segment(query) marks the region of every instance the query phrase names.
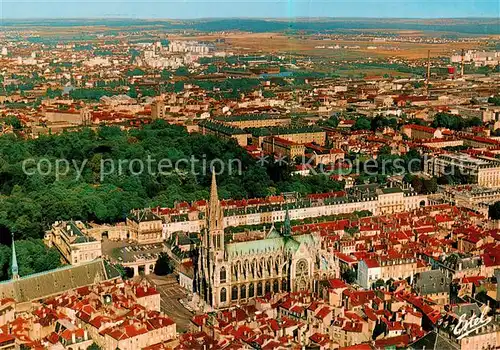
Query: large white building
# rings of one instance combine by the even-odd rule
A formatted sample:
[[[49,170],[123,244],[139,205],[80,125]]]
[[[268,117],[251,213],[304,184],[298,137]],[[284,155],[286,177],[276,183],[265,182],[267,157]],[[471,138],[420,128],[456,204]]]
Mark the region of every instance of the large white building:
[[[396,280],[409,278],[413,278],[414,274],[430,270],[431,266],[413,256],[402,256],[386,257],[369,258],[361,260],[358,265],[357,277],[357,281],[360,286],[368,289],[375,283],[380,280],[385,282],[391,279]]]
[[[258,200],[248,200],[243,203],[236,201],[225,201],[221,204],[224,211],[223,224],[227,227],[267,224],[284,221],[287,208],[291,220],[296,220],[368,210],[374,215],[382,215],[411,210],[428,205],[428,199],[426,195],[418,194],[410,187],[381,188],[377,185],[363,185],[355,186],[344,192],[334,194],[330,193],[313,195],[308,198],[299,198],[271,203]],[[205,203],[197,207],[184,202],[185,205],[175,210],[168,208],[158,210],[158,215],[162,217],[164,224],[164,230],[167,237],[176,231],[193,232],[200,232],[206,227],[205,210]]]
[[[480,186],[493,188],[496,187],[500,187],[500,160],[494,158],[484,157],[473,157],[466,154],[441,154],[427,160],[424,164],[424,170],[427,174],[435,176],[450,175],[462,175],[470,177],[470,183],[474,183]]]
[[[171,52],[188,52],[201,54],[205,54],[209,53],[210,49],[211,48],[207,45],[196,41],[171,41],[168,46],[168,50]]]
[[[101,257],[102,253],[101,241],[87,235],[82,232],[83,222],[66,221],[66,222],[55,222],[50,230],[45,233],[44,241],[47,246],[51,247],[53,246],[57,248],[66,262],[72,265],[79,265],[84,264]]]

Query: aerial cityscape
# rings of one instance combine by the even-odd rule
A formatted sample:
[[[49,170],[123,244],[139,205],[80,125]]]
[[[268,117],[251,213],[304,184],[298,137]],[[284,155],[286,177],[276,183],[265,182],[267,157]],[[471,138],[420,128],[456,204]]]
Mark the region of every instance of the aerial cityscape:
[[[21,349],[79,350],[298,349],[378,350],[383,349],[500,349],[500,4],[495,1],[444,2],[406,1],[265,1],[103,2],[80,0],[61,2],[7,0],[0,5],[0,350]]]

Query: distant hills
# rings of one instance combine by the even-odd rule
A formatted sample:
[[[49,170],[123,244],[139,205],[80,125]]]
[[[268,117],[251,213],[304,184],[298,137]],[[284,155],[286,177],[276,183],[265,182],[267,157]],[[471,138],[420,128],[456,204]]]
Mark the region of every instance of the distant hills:
[[[340,33],[353,30],[358,31],[378,29],[397,30],[411,30],[441,32],[450,32],[483,35],[500,34],[500,22],[498,18],[470,18],[448,19],[387,19],[365,18],[303,18],[281,19],[259,19],[237,18],[213,19],[179,20],[118,19],[108,18],[99,19],[92,18],[88,19],[3,19],[0,23],[0,27],[25,26],[55,26],[60,27],[83,26],[103,26],[114,29],[136,27],[152,27],[165,30],[193,30],[202,32],[229,31],[238,30],[252,32],[271,32],[294,31],[329,33]]]

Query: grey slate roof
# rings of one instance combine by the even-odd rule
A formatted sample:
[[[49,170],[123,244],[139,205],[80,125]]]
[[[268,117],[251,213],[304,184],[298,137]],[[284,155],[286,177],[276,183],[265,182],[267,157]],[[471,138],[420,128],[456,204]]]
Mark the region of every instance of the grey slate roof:
[[[446,293],[450,291],[451,278],[446,275],[443,271],[439,270],[432,270],[426,271],[420,273],[415,276],[415,289],[419,295],[426,295],[440,293]]]
[[[108,280],[116,279],[120,276],[119,272],[102,259],[97,259],[91,262],[77,266],[68,265],[60,268],[23,277],[17,280],[12,280],[0,282],[0,298],[12,298],[19,302],[25,302],[44,298],[53,295],[59,294],[69,290]]]

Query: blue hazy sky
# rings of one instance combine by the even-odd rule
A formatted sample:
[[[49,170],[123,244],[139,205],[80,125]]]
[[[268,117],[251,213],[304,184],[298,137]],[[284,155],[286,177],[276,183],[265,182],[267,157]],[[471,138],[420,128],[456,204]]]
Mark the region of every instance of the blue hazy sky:
[[[0,0],[0,18],[67,18],[100,17],[155,18],[187,19],[191,18],[224,17],[358,17],[371,17],[440,18],[463,17],[493,17],[500,18],[499,0],[440,0],[436,1],[428,0],[394,0],[390,1],[372,0],[261,0],[160,0],[131,1],[109,0],[105,1],[93,0]]]

